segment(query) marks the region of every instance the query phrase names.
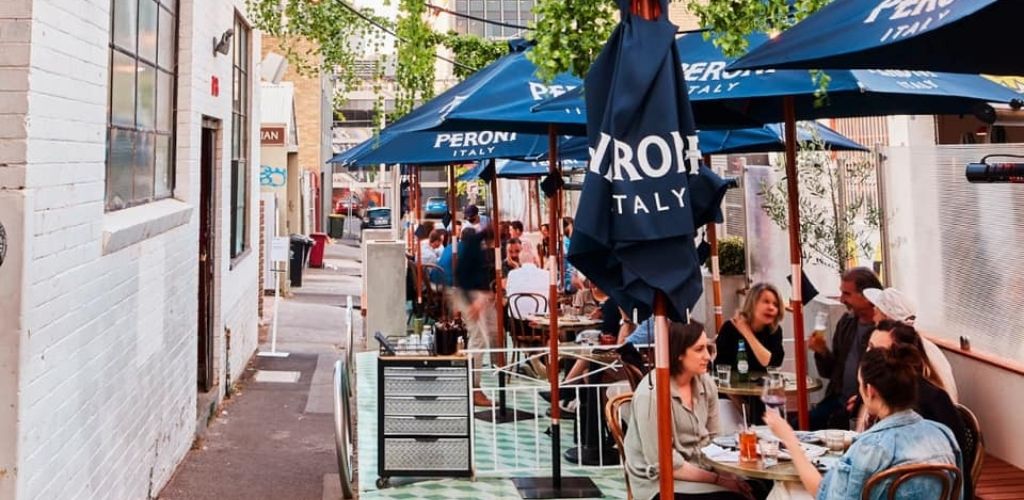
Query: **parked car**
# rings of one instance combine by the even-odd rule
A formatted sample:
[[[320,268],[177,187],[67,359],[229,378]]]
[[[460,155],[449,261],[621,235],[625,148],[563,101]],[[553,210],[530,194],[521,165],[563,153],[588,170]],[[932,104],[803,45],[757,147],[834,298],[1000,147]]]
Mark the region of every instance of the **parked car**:
[[[448,211],[447,200],[443,197],[428,197],[424,206],[424,215],[429,218],[431,217],[442,218]]]
[[[368,209],[362,223],[362,229],[391,229],[391,209],[387,207],[377,207]]]
[[[334,213],[348,215],[350,209],[353,216],[359,217],[362,213],[362,202],[358,196],[353,195],[339,199],[335,205],[334,209]]]

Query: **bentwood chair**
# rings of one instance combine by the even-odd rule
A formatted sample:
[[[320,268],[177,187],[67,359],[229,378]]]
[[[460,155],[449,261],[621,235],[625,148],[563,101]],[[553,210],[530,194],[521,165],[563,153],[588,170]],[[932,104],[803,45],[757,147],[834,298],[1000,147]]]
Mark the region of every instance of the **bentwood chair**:
[[[965,425],[965,437],[964,450],[962,450],[965,465],[969,464],[969,469],[964,471],[971,479],[971,484],[976,488],[979,481],[985,454],[984,439],[978,419],[970,409],[961,404],[957,404],[958,411]]]
[[[945,464],[910,464],[893,467],[875,474],[870,477],[863,488],[861,496],[861,500],[869,500],[874,489],[886,480],[891,480],[886,489],[886,499],[891,500],[895,499],[898,489],[912,479],[937,480],[942,486],[941,495],[933,500],[959,500],[962,486],[962,475],[960,469],[953,465]]]
[[[610,432],[615,440],[623,470],[625,481],[627,496],[627,500],[633,500],[633,496],[626,467],[626,460],[624,448],[624,432],[623,423],[627,418],[631,409],[633,393],[622,393],[610,399],[605,403],[605,419]]]
[[[531,314],[544,313],[548,312],[548,301],[546,296],[533,293],[515,293],[508,296],[507,301],[507,315],[509,319],[509,328],[513,346],[519,348],[539,347],[545,345],[547,338],[545,330],[531,327],[526,318]],[[516,351],[513,357],[513,362],[517,361],[520,353]]]

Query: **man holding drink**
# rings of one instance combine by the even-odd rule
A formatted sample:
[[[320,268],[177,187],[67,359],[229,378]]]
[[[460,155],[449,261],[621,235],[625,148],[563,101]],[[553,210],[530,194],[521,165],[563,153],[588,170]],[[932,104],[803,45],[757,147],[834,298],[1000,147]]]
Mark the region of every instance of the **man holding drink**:
[[[862,293],[865,289],[881,287],[878,277],[869,268],[857,267],[846,271],[841,278],[840,301],[849,310],[839,321],[833,334],[831,350],[827,344],[824,334],[824,325],[816,324],[814,332],[808,342],[809,349],[813,351],[818,373],[829,380],[825,398],[810,412],[811,430],[830,428],[850,428],[850,420],[856,413],[853,406],[858,392],[857,367],[862,355],[866,350],[869,337],[874,328],[874,306]]]

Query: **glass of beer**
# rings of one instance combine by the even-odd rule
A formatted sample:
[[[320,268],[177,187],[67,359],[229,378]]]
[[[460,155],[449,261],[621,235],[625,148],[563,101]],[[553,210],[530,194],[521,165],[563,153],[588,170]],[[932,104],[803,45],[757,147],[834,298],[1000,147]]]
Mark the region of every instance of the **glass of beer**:
[[[741,431],[738,439],[740,451],[740,461],[745,462],[754,462],[758,460],[757,446],[758,440],[757,433],[748,427]]]

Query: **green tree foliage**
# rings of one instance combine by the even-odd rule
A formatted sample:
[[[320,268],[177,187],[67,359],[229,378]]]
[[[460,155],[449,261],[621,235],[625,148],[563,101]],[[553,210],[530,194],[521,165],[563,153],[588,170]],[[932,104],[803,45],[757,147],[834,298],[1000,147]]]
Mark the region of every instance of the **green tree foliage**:
[[[738,57],[749,49],[746,39],[747,35],[754,32],[777,33],[785,30],[832,1],[830,0],[688,0],[687,8],[699,17],[701,26],[709,29],[705,36],[716,35],[715,44],[729,57]]]
[[[855,161],[837,162],[819,138],[815,137],[810,141],[801,144],[797,159],[801,244],[806,259],[829,267],[840,273],[845,270],[852,257],[859,255],[873,255],[872,235],[879,227],[879,212],[868,197],[849,190],[846,186],[864,185],[873,175],[873,166],[867,161]],[[760,194],[763,201],[762,209],[769,218],[782,229],[788,229],[788,194],[784,166],[779,166],[778,171],[782,174],[777,182],[762,184]]]
[[[538,0],[533,9],[536,20],[531,25],[532,30],[528,35],[536,44],[527,57],[538,67],[537,74],[542,80],[551,81],[557,74],[568,71],[575,75],[583,77],[607,40],[615,24],[616,10],[615,3],[610,0]]]
[[[454,60],[461,64],[454,67],[455,76],[461,80],[508,53],[508,46],[506,42],[495,40],[488,40],[472,34],[461,35],[454,31],[450,31],[444,34],[435,34],[435,41],[453,52]]]
[[[395,31],[401,41],[397,53],[396,80],[398,89],[396,97],[395,112],[399,117],[411,111],[417,103],[432,98],[434,93],[436,42],[433,32],[423,17],[426,12],[426,0],[399,0],[399,15]]]

